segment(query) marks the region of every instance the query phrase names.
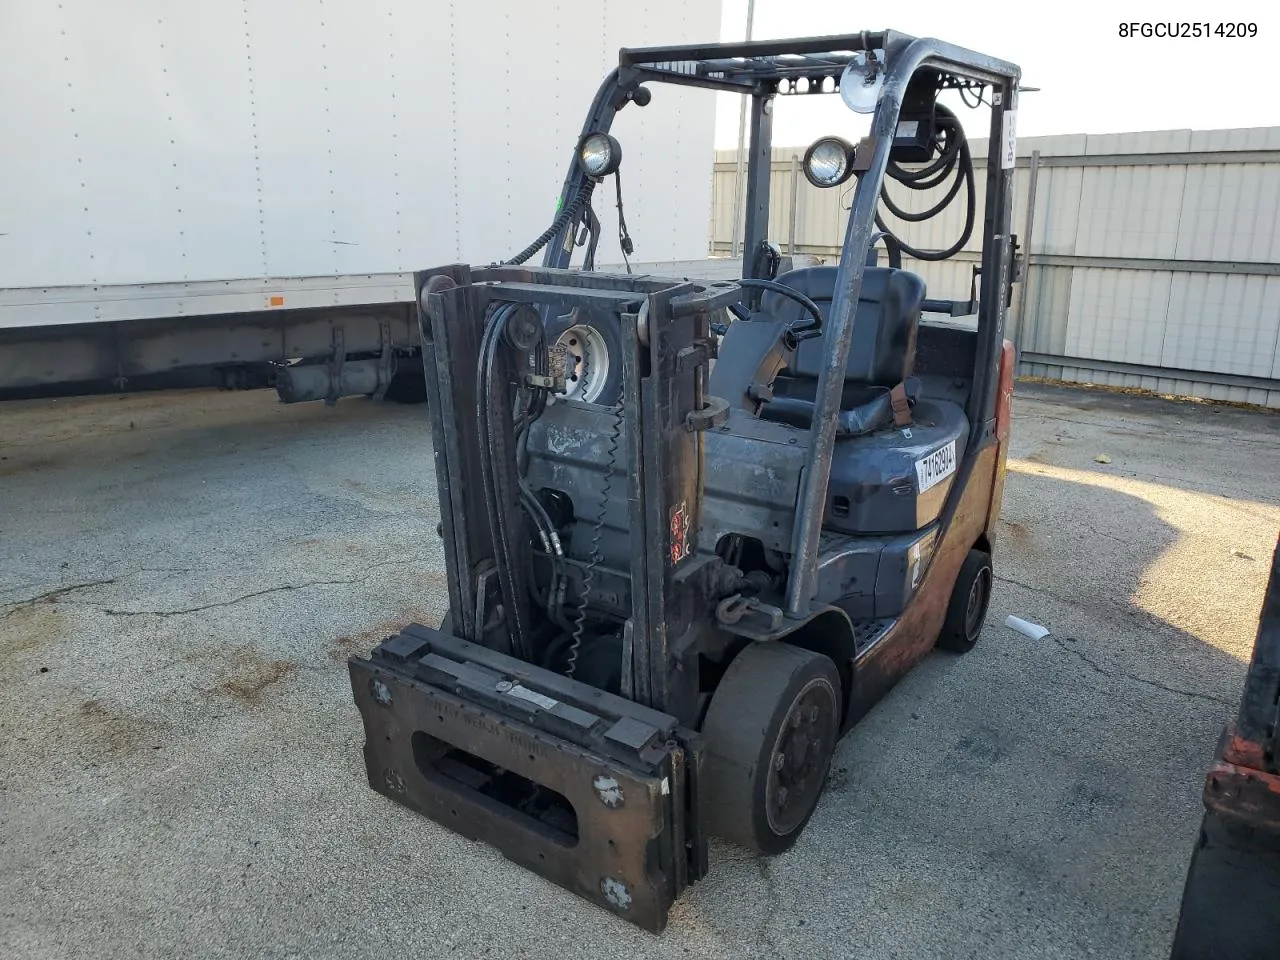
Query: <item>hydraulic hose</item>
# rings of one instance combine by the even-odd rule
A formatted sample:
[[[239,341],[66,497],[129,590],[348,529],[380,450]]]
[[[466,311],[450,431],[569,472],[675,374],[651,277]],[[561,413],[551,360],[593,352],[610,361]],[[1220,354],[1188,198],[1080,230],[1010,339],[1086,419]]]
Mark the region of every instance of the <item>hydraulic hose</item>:
[[[587,179],[583,184],[578,193],[559,213],[548,228],[532,243],[514,257],[504,262],[504,265],[517,265],[525,263],[570,224],[576,225],[584,210],[589,203],[595,184],[595,180]]]
[[[506,383],[499,380],[496,369],[503,331],[518,305],[504,302],[493,314],[482,337],[477,368],[479,389],[477,401],[477,426],[481,440],[479,447],[483,490],[490,527],[494,537],[494,551],[500,589],[506,603],[507,628],[516,654],[526,659],[530,657],[528,626],[523,615],[521,599],[517,594],[515,569],[512,560],[512,522],[505,499],[501,493],[501,468],[515,463],[514,451],[494,448],[503,434],[501,425],[494,420],[501,407],[495,410],[493,403],[495,393],[506,394]]]
[[[966,187],[966,219],[960,238],[946,250],[928,251],[913,247],[892,232],[886,224],[880,211],[875,212],[876,226],[905,253],[920,261],[938,261],[948,259],[963,249],[971,237],[976,221],[976,192],[973,164],[968,144],[959,120],[950,109],[938,103],[935,107],[945,139],[941,145],[935,140],[934,148],[940,155],[918,170],[910,171],[891,161],[886,169],[886,178],[881,187],[881,197],[885,206],[895,217],[906,222],[923,222],[939,215],[954,201],[962,185]],[[955,177],[950,188],[940,201],[924,211],[912,212],[904,210],[895,203],[888,193],[888,180],[893,180],[912,190],[922,191],[938,187],[951,177]]]

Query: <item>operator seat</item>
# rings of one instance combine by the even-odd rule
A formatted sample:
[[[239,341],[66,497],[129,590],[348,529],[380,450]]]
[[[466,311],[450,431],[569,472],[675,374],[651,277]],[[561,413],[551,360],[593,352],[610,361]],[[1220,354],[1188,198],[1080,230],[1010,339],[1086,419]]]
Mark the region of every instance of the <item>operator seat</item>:
[[[837,436],[862,436],[895,423],[891,394],[897,389],[913,404],[919,392],[919,383],[911,378],[915,359],[917,329],[925,296],[925,282],[917,275],[901,269],[865,266],[862,285],[852,328]],[[819,372],[829,346],[825,334],[800,342],[790,363],[773,381],[773,398],[761,405],[761,418],[807,428],[812,423]],[[788,271],[776,279],[813,300],[827,321],[838,274],[836,266],[817,266]],[[761,311],[788,322],[808,320],[810,315],[796,302],[771,291],[761,297]]]

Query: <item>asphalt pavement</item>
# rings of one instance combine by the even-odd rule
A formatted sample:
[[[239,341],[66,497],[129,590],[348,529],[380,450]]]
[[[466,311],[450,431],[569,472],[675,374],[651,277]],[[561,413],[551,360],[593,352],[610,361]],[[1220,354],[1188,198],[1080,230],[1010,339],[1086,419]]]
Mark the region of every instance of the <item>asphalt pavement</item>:
[[[998,584],[983,639],[969,656],[931,655],[841,743],[825,798],[795,850],[766,862],[722,843],[713,846],[711,875],[680,899],[665,935],[653,937],[370,791],[364,779],[361,723],[352,703],[344,660],[410,620],[436,624],[447,602],[426,409],[347,400],[334,407],[279,404],[272,394],[191,392],[0,404],[0,956],[24,960],[120,958],[591,958],[1156,958],[1166,956],[1201,809],[1198,797],[1215,742],[1237,699],[1280,518],[1280,415],[1021,383],[996,561]],[[1049,627],[1049,637],[1032,642],[1002,624],[1011,613]]]

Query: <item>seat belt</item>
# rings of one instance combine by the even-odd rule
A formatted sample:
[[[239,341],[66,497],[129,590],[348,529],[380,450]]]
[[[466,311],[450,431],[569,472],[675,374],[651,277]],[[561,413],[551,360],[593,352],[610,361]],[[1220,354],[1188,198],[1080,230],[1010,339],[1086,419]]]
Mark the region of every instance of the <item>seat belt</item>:
[[[900,429],[911,426],[912,421],[910,405],[905,389],[905,384],[901,382],[890,389],[890,402],[895,426]]]

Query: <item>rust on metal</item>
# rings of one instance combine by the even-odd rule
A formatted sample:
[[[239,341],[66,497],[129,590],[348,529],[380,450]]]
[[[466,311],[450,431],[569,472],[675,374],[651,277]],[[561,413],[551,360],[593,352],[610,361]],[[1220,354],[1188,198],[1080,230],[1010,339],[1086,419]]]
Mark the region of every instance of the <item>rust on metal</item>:
[[[855,701],[847,712],[846,727],[855,722],[890,688],[931,651],[942,628],[958,573],[970,550],[984,535],[988,536],[998,517],[992,507],[990,486],[986,483],[964,482],[960,500],[916,593],[889,635],[859,666],[855,679]],[[996,442],[979,452],[973,460],[970,477],[977,478],[1003,472],[1000,468],[1006,452],[1005,444]]]
[[[1204,803],[1209,810],[1262,829],[1273,831],[1280,830],[1280,776],[1262,771],[1225,762],[1218,762],[1210,769],[1204,792]]]
[[[1223,760],[1229,765],[1257,770],[1265,770],[1267,765],[1265,756],[1266,750],[1265,745],[1257,741],[1241,737],[1236,733],[1233,726],[1227,737],[1227,741],[1222,753]]]

